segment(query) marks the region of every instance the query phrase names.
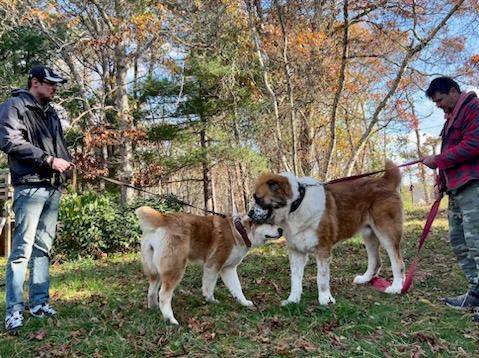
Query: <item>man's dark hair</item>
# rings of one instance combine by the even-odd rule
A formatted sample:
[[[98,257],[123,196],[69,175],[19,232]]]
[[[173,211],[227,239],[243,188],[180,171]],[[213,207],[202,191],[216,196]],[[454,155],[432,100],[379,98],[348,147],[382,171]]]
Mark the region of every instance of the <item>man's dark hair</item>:
[[[458,93],[461,93],[460,87],[459,87],[458,83],[451,78],[450,77],[442,76],[444,77],[439,77],[434,79],[430,84],[428,89],[426,91],[426,95],[429,99],[433,97],[435,93],[448,94],[451,89],[454,88],[456,89]]]

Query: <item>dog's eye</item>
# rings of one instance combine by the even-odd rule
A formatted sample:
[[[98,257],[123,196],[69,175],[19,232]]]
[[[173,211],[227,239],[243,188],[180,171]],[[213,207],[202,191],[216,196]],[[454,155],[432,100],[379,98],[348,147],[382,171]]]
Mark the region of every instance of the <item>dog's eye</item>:
[[[272,191],[277,191],[280,187],[280,185],[276,182],[272,180],[271,180],[267,182],[268,185]]]

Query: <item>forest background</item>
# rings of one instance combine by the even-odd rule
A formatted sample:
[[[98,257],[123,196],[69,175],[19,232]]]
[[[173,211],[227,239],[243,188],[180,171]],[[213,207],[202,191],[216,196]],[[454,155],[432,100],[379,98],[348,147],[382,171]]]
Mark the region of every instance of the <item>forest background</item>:
[[[132,1],[118,0],[28,1],[0,0],[0,101],[8,98],[12,88],[25,87],[28,68],[37,63],[49,64],[70,80],[60,88],[54,105],[59,111],[77,165],[83,172],[78,188],[114,192],[125,206],[139,195],[127,187],[121,189],[96,178],[98,174],[113,177],[160,194],[170,193],[198,207],[224,212],[248,210],[254,179],[263,171],[290,171],[324,180],[382,168],[386,157],[399,163],[434,153],[439,142],[437,136],[443,124],[442,113],[425,97],[424,91],[433,77],[444,74],[455,78],[465,90],[476,87],[479,73],[478,34],[478,2],[474,0],[376,0],[368,1],[300,0]],[[421,166],[405,170],[403,184],[421,187],[421,199],[429,202],[433,172]]]
[[[290,287],[285,240],[252,251],[239,270],[243,289],[256,305],[253,310],[239,308],[221,283],[215,294],[220,304],[204,304],[200,291],[201,269],[192,265],[176,293],[174,303],[181,328],[169,327],[146,307],[147,283],[142,273],[138,248],[140,234],[133,208],[146,202],[164,211],[182,209],[176,204],[101,180],[98,175],[112,177],[161,195],[175,196],[198,207],[228,213],[248,210],[255,178],[263,171],[290,171],[324,180],[383,168],[385,157],[399,164],[437,152],[444,114],[423,94],[431,80],[438,75],[452,76],[465,91],[479,87],[478,0],[36,0],[0,0],[0,103],[7,99],[14,88],[25,87],[29,67],[43,62],[70,79],[66,85],[60,86],[53,104],[58,111],[79,172],[75,191],[63,196],[51,270],[53,303],[59,312],[59,320],[40,320],[29,317],[20,338],[0,334],[0,356],[230,356],[438,356],[470,357],[477,354],[479,333],[468,312],[460,314],[441,303],[439,298],[462,293],[467,284],[451,252],[448,237],[447,218],[442,207],[420,261],[413,289],[406,295],[391,297],[367,288],[352,287],[350,282],[366,265],[365,251],[359,236],[336,248],[332,265],[332,289],[339,302],[328,308],[317,305],[316,267],[309,265],[305,272],[302,304],[279,307]],[[405,220],[402,250],[407,266],[416,255],[417,244],[429,207],[417,202],[430,202],[434,173],[421,165],[403,169]],[[0,270],[0,297],[4,295],[5,270]],[[5,155],[0,154],[0,167],[7,167]],[[388,264],[381,275],[390,276]],[[0,267],[8,261],[0,257]]]

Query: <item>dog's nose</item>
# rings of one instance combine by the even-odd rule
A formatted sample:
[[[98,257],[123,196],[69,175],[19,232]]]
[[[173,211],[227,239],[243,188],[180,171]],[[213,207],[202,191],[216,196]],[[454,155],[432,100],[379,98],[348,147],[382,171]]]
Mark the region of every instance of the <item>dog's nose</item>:
[[[283,236],[283,229],[282,228],[278,228],[278,232],[279,236]]]
[[[248,218],[249,217],[254,220],[255,219],[254,210],[252,209],[248,212],[247,216],[248,214]]]

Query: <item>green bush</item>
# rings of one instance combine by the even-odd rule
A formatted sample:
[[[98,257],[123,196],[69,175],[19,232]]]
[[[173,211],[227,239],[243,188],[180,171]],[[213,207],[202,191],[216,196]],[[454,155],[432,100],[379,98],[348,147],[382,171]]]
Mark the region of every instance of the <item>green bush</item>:
[[[140,230],[134,210],[141,205],[149,205],[160,211],[178,211],[181,207],[173,202],[174,198],[168,199],[139,199],[129,206],[122,209],[114,195],[107,193],[98,193],[89,191],[81,194],[76,193],[65,195],[62,200],[59,212],[59,223],[57,239],[54,246],[56,259],[61,260],[85,257],[100,257],[107,253],[122,252],[138,248],[140,235]]]

